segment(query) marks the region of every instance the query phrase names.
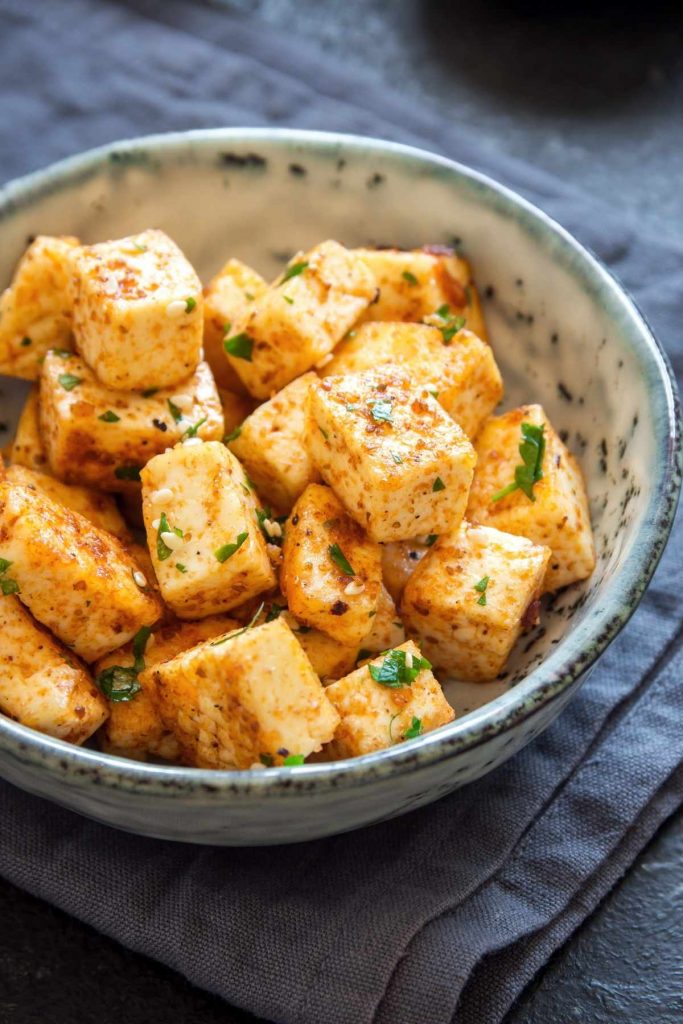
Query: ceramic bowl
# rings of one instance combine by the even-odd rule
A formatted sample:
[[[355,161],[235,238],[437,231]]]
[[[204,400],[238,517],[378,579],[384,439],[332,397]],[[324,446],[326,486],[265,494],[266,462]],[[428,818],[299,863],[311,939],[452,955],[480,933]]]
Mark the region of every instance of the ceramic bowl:
[[[32,234],[69,232],[89,241],[118,237],[152,226],[162,227],[180,244],[205,280],[230,255],[241,257],[266,275],[274,275],[293,252],[330,236],[350,245],[446,243],[460,246],[471,259],[482,294],[495,352],[506,383],[506,406],[539,400],[581,463],[587,482],[599,560],[592,580],[559,593],[543,611],[542,626],[520,641],[503,679],[484,687],[447,684],[446,691],[459,714],[453,724],[385,751],[339,763],[245,771],[210,771],[134,763],[52,739],[0,717],[0,774],[18,786],[103,822],[139,833],[189,842],[240,845],[294,842],[352,829],[421,806],[490,771],[542,732],[572,698],[598,658],[633,613],[660,558],[671,524],[679,489],[678,426],[675,389],[665,358],[634,304],[604,267],[557,224],[509,190],[462,166],[418,150],[370,139],[296,131],[237,129],[193,132],[139,139],[88,152],[8,185],[0,193],[0,284],[4,284]],[[2,420],[14,424],[26,388],[19,381],[1,380]]]

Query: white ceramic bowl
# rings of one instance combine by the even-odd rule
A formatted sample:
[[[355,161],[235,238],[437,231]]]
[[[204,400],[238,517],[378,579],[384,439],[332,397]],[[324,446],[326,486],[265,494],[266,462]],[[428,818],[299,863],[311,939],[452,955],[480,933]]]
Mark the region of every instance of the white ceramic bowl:
[[[194,132],[144,138],[92,151],[10,184],[0,191],[0,284],[4,284],[31,234],[70,233],[89,241],[118,237],[151,226],[161,227],[177,240],[205,279],[231,254],[271,276],[294,251],[331,236],[349,245],[385,243],[406,246],[457,241],[471,259],[483,296],[494,349],[506,383],[506,406],[540,400],[582,464],[587,480],[599,560],[592,580],[559,594],[543,612],[543,625],[519,644],[504,680],[485,686],[448,685],[447,693],[461,714],[453,724],[391,749],[353,760],[291,768],[218,772],[134,763],[51,739],[0,716],[0,774],[13,783],[101,821],[139,833],[192,842],[243,845],[298,841],[350,829],[418,807],[491,770],[542,731],[576,692],[589,670],[635,609],[664,550],[681,484],[675,387],[665,359],[638,310],[609,273],[561,227],[512,192],[453,162],[410,148],[363,138],[296,131],[239,129]],[[2,420],[14,422],[26,389],[20,382],[2,379]]]

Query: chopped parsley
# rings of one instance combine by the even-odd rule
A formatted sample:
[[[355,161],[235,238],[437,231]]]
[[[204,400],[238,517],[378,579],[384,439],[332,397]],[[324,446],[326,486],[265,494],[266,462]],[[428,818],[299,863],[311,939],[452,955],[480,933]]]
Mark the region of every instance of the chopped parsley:
[[[223,563],[233,556],[236,552],[244,543],[248,537],[248,532],[243,532],[237,535],[237,538],[235,542],[225,544],[215,551],[215,558],[221,563]]]
[[[274,760],[272,756],[268,754],[261,754],[259,758],[260,762],[266,767],[272,767],[274,763]]]
[[[305,761],[305,756],[302,754],[291,754],[284,758],[283,765],[286,766],[296,766],[303,765]]]
[[[126,702],[132,700],[141,689],[138,677],[145,667],[144,654],[148,640],[151,634],[151,629],[146,626],[140,629],[133,639],[133,649],[134,663],[132,667],[114,665],[102,671],[96,679],[97,684],[101,691],[111,702]]]
[[[194,424],[190,425],[183,433],[181,436],[181,440],[197,436],[199,428],[207,421],[208,417],[204,416]]]
[[[58,380],[59,383],[65,390],[70,392],[82,382],[82,378],[70,373],[67,373],[59,375]]]
[[[273,520],[271,509],[267,507],[262,509],[256,509],[255,513],[258,524],[263,536],[267,543],[273,544],[277,546],[281,546],[284,538],[282,535],[278,536],[273,536],[266,530],[265,525],[266,520]],[[273,521],[281,525],[286,522],[287,516],[275,517]]]
[[[137,465],[123,465],[115,468],[114,473],[115,477],[120,480],[140,481],[140,477],[141,467]]]
[[[283,284],[291,279],[300,275],[307,269],[309,265],[308,261],[298,261],[287,268],[284,273],[280,284]]]
[[[494,494],[491,498],[491,502],[496,502],[517,490],[521,490],[531,502],[535,502],[536,498],[533,492],[533,487],[543,476],[542,466],[546,445],[544,433],[545,423],[539,426],[528,423],[521,423],[522,441],[519,446],[519,453],[522,459],[522,464],[516,467],[514,473],[514,481]]]
[[[172,532],[181,538],[184,536],[183,531],[176,527],[170,527],[165,512],[160,516],[157,534],[157,557],[159,561],[165,561],[172,555],[172,549],[166,545],[162,538],[162,534]]]
[[[282,612],[286,610],[285,606],[281,606],[273,602],[265,618],[265,623],[273,621],[278,618]]]
[[[323,437],[326,441],[329,439],[329,433],[321,427],[319,427],[320,432]]]
[[[26,336],[20,342],[21,347],[28,347],[32,344],[32,340],[30,337]]]
[[[387,399],[377,399],[370,408],[370,412],[373,419],[378,422],[382,422],[393,423],[393,411],[392,402]]]
[[[417,655],[412,655],[412,665],[408,666],[407,661],[407,652],[395,649],[387,653],[381,666],[369,665],[368,669],[373,680],[382,685],[392,688],[398,688],[404,685],[411,685],[421,671],[432,667],[428,660]]]
[[[65,360],[70,358],[74,353],[70,350],[62,348],[53,348],[49,351],[57,356]]]
[[[16,580],[6,576],[7,571],[13,563],[9,560],[0,557],[0,592],[5,596],[20,593],[20,588]]]
[[[412,719],[411,725],[404,733],[404,739],[406,740],[418,737],[422,734],[423,730],[422,721],[420,718],[413,716]]]
[[[197,303],[195,297],[189,297],[186,299],[185,310],[188,313],[192,312],[196,307]]]
[[[217,640],[210,643],[210,646],[219,646],[231,639],[235,638],[242,635],[252,628],[263,610],[265,602],[261,602],[251,620],[241,629],[222,637]]]
[[[287,295],[283,295],[283,298],[288,304],[293,305],[294,301],[291,297]]]
[[[97,418],[99,420],[106,423],[113,423],[120,422],[120,417],[116,413],[111,410],[108,410]]]
[[[439,536],[435,534],[429,534],[426,539],[426,545],[430,547],[435,543]]]
[[[238,425],[228,434],[224,438],[224,443],[226,445],[235,440],[241,435],[242,430],[242,426]]]
[[[247,333],[243,332],[229,338],[224,341],[224,347],[226,352],[235,358],[239,358],[249,362],[252,362],[253,340]]]
[[[178,406],[169,399],[167,399],[167,405],[170,412],[175,422],[179,422],[182,418],[182,413]]]
[[[148,398],[154,396],[159,390],[159,388],[153,387],[141,391],[142,397]]]
[[[184,574],[188,571],[186,566],[182,563],[177,562],[176,564],[175,562],[175,567],[180,573]]]
[[[486,575],[475,584],[473,589],[478,592],[480,596],[477,601],[477,605],[486,606],[487,600],[486,592],[490,581],[490,576]]]
[[[393,461],[396,465],[402,464],[403,460],[400,454],[397,453],[392,451],[390,454]]]
[[[432,487],[432,492],[439,492],[445,489],[445,485],[441,478],[437,477],[434,481]]]
[[[328,546],[328,552],[331,559],[341,570],[345,575],[352,576],[357,575],[341,549],[339,545],[336,543]]]
[[[449,344],[455,334],[465,326],[466,320],[465,316],[451,314],[449,304],[444,304],[436,310],[435,315],[445,323],[439,327],[445,344]]]
[[[415,286],[419,284],[417,277],[410,271],[407,270],[402,272],[402,277],[409,285]]]

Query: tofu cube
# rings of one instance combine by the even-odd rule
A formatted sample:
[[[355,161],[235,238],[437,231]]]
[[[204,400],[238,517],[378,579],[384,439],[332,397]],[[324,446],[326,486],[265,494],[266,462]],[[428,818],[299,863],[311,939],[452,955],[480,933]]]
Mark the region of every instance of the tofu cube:
[[[371,619],[371,628],[361,642],[359,656],[365,655],[398,647],[406,640],[405,630],[394,602],[387,589],[382,585],[376,613]]]
[[[327,376],[361,372],[388,364],[400,365],[408,371],[413,382],[429,389],[449,415],[458,423],[470,438],[475,437],[481,425],[502,398],[503,390],[502,379],[490,346],[469,331],[463,329],[451,335],[450,330],[422,324],[390,322],[364,323],[337,347],[333,360],[325,366],[322,375]]]
[[[470,494],[467,517],[472,521],[528,538],[538,544],[548,546],[552,552],[543,587],[544,591],[552,591],[590,576],[595,566],[595,554],[586,489],[579,465],[558,436],[540,405],[527,405],[488,420],[477,439],[478,464]],[[544,428],[545,450],[541,464],[542,476],[532,487],[533,502],[520,488],[494,501],[494,496],[515,481],[515,468],[523,463],[519,449],[523,440],[522,427],[524,423]]]
[[[290,610],[299,621],[321,630],[346,645],[359,644],[370,630],[381,594],[381,551],[379,545],[367,537],[361,527],[347,514],[331,489],[318,484],[310,484],[296,504],[286,525],[280,583]]]
[[[113,492],[140,492],[139,473],[148,460],[176,444],[188,430],[204,440],[218,440],[224,437],[224,424],[220,400],[208,365],[201,362],[191,377],[175,388],[156,391],[146,394],[112,390],[103,385],[79,356],[66,358],[50,351],[44,360],[40,388],[40,418],[42,434],[52,472],[66,482],[83,484]]]
[[[70,270],[69,255],[78,242],[77,238],[40,236],[32,242],[19,263],[11,284],[0,297],[0,374],[32,380],[38,380],[42,358],[50,347],[72,348],[72,310],[68,287]]]
[[[243,471],[238,461],[220,442],[209,442],[197,445],[181,445],[151,460],[142,471],[144,519],[148,546],[164,600],[180,619],[196,619],[230,610],[276,584],[264,541],[255,516],[252,498],[244,482]]]
[[[433,730],[452,721],[455,716],[442,691],[441,687],[428,667],[421,667],[421,652],[411,640],[382,655],[326,688],[326,693],[341,718],[331,748],[338,759],[359,756],[390,747],[405,740]],[[392,675],[391,668],[398,663],[397,679],[391,686],[375,680],[370,671],[371,665],[377,674],[386,666],[387,674]],[[420,669],[411,683],[401,683],[401,678],[407,678],[406,669],[412,673],[416,668]]]
[[[200,282],[193,268],[176,244],[160,230],[147,230],[135,236],[76,248],[71,253],[70,293],[73,306],[73,328],[77,349],[105,386],[121,390],[141,390],[174,386],[189,377],[200,363],[203,340],[203,300]]]
[[[129,531],[114,499],[110,496],[89,488],[66,484],[53,477],[19,465],[12,465],[7,470],[6,479],[12,483],[28,489],[37,494],[44,495],[68,509],[81,515],[99,529],[116,536],[125,543],[131,540]]]
[[[332,487],[350,515],[361,524],[373,540],[385,542],[404,540],[431,533],[440,533],[459,524],[463,516],[476,461],[475,452],[460,426],[451,419],[426,388],[414,387],[402,369],[387,367],[380,371],[326,378],[310,388],[307,409],[307,443],[314,462],[324,480]]]
[[[281,618],[208,641],[150,670],[164,722],[177,736],[185,763],[204,768],[250,767],[258,763],[283,765],[289,756],[307,757],[332,739],[339,718],[294,634]]]
[[[464,522],[459,529],[441,537],[421,562],[406,584],[401,605],[403,620],[409,635],[415,637],[421,649],[434,666],[463,681],[483,682],[495,679],[503,669],[512,648],[523,629],[537,623],[540,596],[550,550],[521,537]]]
[[[74,744],[81,744],[97,730],[109,714],[106,703],[86,669],[70,651],[59,643],[38,624],[15,596],[0,596],[0,712],[23,725]]]
[[[319,479],[305,443],[305,403],[311,383],[317,382],[316,373],[309,372],[287,385],[271,399],[261,405],[242,423],[239,433],[229,444],[230,449],[240,460],[262,496],[279,510],[288,512],[309,484]]]
[[[220,387],[239,393],[245,389],[240,378],[229,362],[223,342],[232,332],[232,325],[242,318],[253,301],[267,290],[267,282],[255,271],[237,259],[229,259],[204,289],[204,345],[205,357],[211,368],[217,383]]]
[[[80,515],[65,508],[47,496],[9,482],[0,484],[0,558],[2,589],[16,592],[38,621],[44,624],[65,644],[86,661],[92,662],[131,639],[142,626],[150,626],[159,618],[160,607],[148,588],[135,582],[136,564],[116,538],[98,529]]]
[[[233,367],[250,393],[257,398],[266,399],[312,367],[332,350],[365,310],[376,293],[374,277],[362,259],[334,241],[325,241],[306,254],[297,255],[285,271],[266,292],[255,299],[244,315],[233,323],[232,334],[225,342],[225,349]]]
[[[436,541],[436,534],[409,541],[394,542],[382,545],[382,565],[383,581],[386,588],[396,605],[400,605],[401,597],[406,583],[423,557],[427,554],[431,545]]]
[[[384,249],[365,249],[355,250],[364,260],[374,275],[380,291],[378,300],[371,305],[363,316],[363,320],[394,321],[419,321],[446,305],[453,316],[465,316],[467,328],[486,342],[487,333],[479,299],[468,261],[448,247],[435,245],[416,250]]]
[[[109,701],[109,716],[99,736],[101,749],[108,753],[143,761],[152,757],[176,762],[180,756],[180,749],[174,734],[165,727],[158,708],[153,681],[147,673],[143,683],[138,676],[141,689],[128,701]],[[143,657],[147,670],[202,642],[239,627],[239,623],[226,616],[214,616],[195,623],[175,623],[156,629],[147,640]],[[116,666],[128,669],[135,667],[135,658],[132,644],[128,643],[99,661],[94,668],[95,677]]]
[[[20,465],[47,474],[51,472],[42,438],[39,417],[39,391],[37,387],[32,387],[28,394],[19,419],[9,454],[9,460],[12,465]]]

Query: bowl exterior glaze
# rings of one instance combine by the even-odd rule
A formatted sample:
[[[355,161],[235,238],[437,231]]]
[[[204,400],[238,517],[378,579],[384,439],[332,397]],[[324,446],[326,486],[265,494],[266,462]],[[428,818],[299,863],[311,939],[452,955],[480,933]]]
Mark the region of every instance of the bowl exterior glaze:
[[[679,420],[675,387],[665,358],[639,312],[608,272],[557,224],[511,192],[460,165],[411,148],[363,138],[296,131],[225,129],[146,138],[91,151],[0,189],[0,285],[5,283],[31,234],[68,232],[88,241],[121,236],[151,226],[163,228],[178,241],[205,280],[232,254],[273,276],[294,252],[328,236],[349,244],[456,244],[471,258],[484,300],[493,346],[507,386],[506,406],[539,400],[580,461],[587,480],[599,562],[592,580],[555,595],[544,612],[543,624],[518,644],[505,677],[489,687],[445,686],[459,715],[455,722],[416,740],[352,761],[245,772],[212,772],[130,762],[45,737],[0,716],[0,774],[14,784],[100,821],[141,834],[199,843],[250,845],[300,841],[351,829],[419,807],[492,770],[546,728],[571,698],[599,656],[634,611],[661,556],[672,523],[680,485]],[[27,388],[20,382],[2,379],[2,420],[15,421]]]

